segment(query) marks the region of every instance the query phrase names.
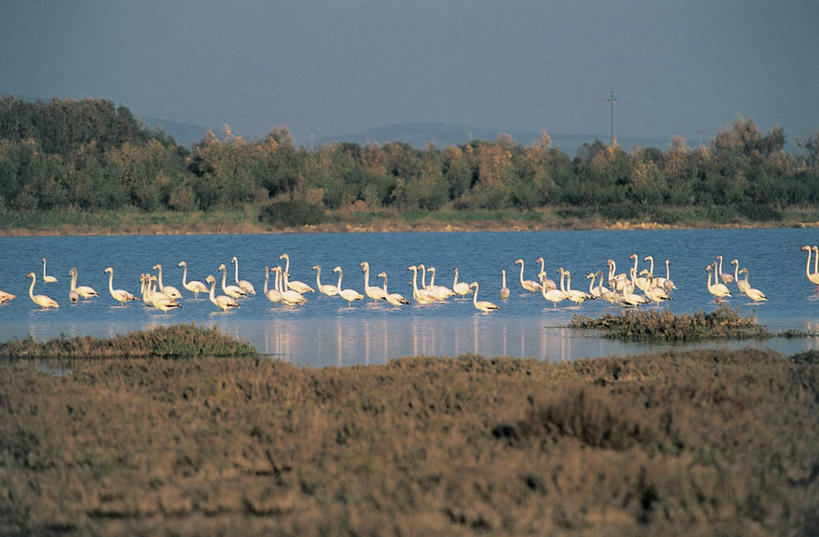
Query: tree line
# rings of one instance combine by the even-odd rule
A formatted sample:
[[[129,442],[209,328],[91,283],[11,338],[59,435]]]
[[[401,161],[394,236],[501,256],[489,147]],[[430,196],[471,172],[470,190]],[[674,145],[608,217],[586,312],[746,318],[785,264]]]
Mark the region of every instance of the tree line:
[[[165,132],[144,127],[127,108],[104,100],[57,100],[28,103],[14,97],[0,98],[0,212],[29,211],[65,208],[88,212],[134,208],[144,211],[207,211],[255,207],[263,219],[291,224],[314,223],[329,210],[341,209],[419,211],[489,209],[530,210],[550,206],[578,216],[598,215],[616,219],[663,218],[665,208],[703,206],[714,221],[740,215],[752,220],[777,220],[783,209],[814,205],[819,201],[819,132],[798,142],[802,154],[784,152],[785,132],[778,126],[763,134],[752,119],[739,118],[704,146],[689,148],[683,138],[674,137],[666,150],[639,147],[630,152],[598,140],[584,144],[573,158],[553,146],[546,131],[531,145],[520,145],[503,133],[494,141],[477,140],[440,149],[431,144],[421,150],[400,142],[380,144],[332,143],[310,150],[295,145],[288,128],[279,126],[258,141],[233,135],[226,124],[220,138],[209,131],[191,150],[179,145]]]

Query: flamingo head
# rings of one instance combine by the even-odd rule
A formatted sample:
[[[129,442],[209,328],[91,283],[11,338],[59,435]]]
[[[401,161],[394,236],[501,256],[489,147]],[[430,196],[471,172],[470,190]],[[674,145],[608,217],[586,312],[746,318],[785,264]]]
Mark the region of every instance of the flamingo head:
[[[35,278],[35,274],[33,272],[29,272],[31,273],[28,273],[26,277],[29,278]]]
[[[206,282],[209,283],[215,283],[215,277],[212,275],[208,275],[206,279]]]
[[[730,264],[737,264],[738,266],[738,259],[735,259],[731,260]]]
[[[592,272],[588,274],[586,278],[589,279],[595,278],[596,277],[595,273]]]
[[[161,265],[159,264],[157,264],[153,266],[152,269],[155,270],[161,269]]]
[[[520,258],[518,259],[513,263],[517,265],[518,264],[522,264],[523,262],[524,261]]]
[[[653,263],[653,257],[649,255],[644,257],[644,261],[649,261],[650,259]]]
[[[311,268],[314,270],[320,270],[320,266],[319,265],[315,265]]]
[[[237,263],[238,261],[237,257],[235,256],[233,256],[231,260],[231,263]]]
[[[186,266],[186,262],[185,261],[181,261],[176,265],[179,267],[181,267]]]
[[[287,253],[283,253],[283,254],[279,256],[279,259],[289,259],[289,257]]]
[[[106,267],[104,270],[105,273],[112,272],[113,272],[113,268],[109,266],[110,267]]]
[[[432,273],[435,274],[436,272],[436,271],[435,267],[429,267],[427,270],[427,271]]]
[[[342,270],[340,266],[336,266],[333,270],[333,272],[342,272]]]
[[[226,267],[224,263],[223,263],[219,265],[218,270],[221,271],[225,271],[226,269]]]
[[[806,245],[802,247],[801,250],[811,250],[811,246],[807,245]]]
[[[369,269],[369,267],[368,262],[364,261],[366,262],[362,262],[358,265],[362,268],[362,271],[365,271]]]
[[[383,278],[387,279],[387,276],[385,272],[382,272],[377,275],[377,276]]]

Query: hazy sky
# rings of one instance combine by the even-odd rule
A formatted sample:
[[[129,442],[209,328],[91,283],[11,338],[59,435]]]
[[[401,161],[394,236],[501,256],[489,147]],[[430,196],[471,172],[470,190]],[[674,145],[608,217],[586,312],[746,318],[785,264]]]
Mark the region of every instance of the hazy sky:
[[[779,122],[791,141],[819,129],[819,8],[817,0],[566,1],[416,1],[412,0],[262,1],[80,1],[4,0],[0,14],[0,93],[43,98],[103,98],[128,107],[137,115],[218,127],[228,122],[234,133],[257,138],[279,125],[288,125],[299,141],[405,122],[436,121],[507,130],[546,130],[551,133],[609,135],[609,91],[615,91],[615,132],[621,136],[641,136],[665,139],[680,133],[694,143],[700,131],[707,140],[739,115],[752,118],[766,131]]]

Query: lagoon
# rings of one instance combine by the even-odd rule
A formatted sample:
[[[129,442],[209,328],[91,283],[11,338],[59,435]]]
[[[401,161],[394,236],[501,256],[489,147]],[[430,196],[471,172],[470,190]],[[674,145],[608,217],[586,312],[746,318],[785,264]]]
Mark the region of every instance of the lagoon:
[[[818,242],[815,228],[782,229],[744,229],[371,233],[307,233],[240,235],[172,235],[0,237],[0,247],[8,254],[0,274],[0,289],[19,295],[15,301],[0,307],[0,341],[31,336],[40,342],[60,335],[106,337],[159,326],[186,323],[217,327],[229,335],[252,343],[259,352],[304,366],[329,366],[383,363],[391,358],[413,355],[453,356],[464,353],[526,357],[554,361],[661,350],[668,346],[618,342],[565,328],[575,313],[596,317],[613,306],[599,300],[572,308],[564,301],[557,309],[537,295],[522,292],[516,258],[525,260],[525,278],[535,279],[538,257],[544,257],[549,277],[557,280],[559,265],[571,271],[573,288],[588,288],[587,273],[604,269],[607,258],[615,260],[619,273],[630,268],[629,254],[638,254],[640,269],[649,267],[644,257],[651,254],[656,260],[655,275],[665,275],[664,259],[671,260],[671,277],[678,287],[672,301],[659,306],[681,314],[718,307],[706,289],[706,264],[723,254],[727,272],[732,258],[749,268],[751,284],[768,294],[769,302],[753,306],[747,298],[735,296],[726,302],[729,306],[754,315],[773,332],[786,329],[817,331],[819,299],[805,275],[807,255],[800,247]],[[286,251],[291,259],[291,277],[315,286],[314,264],[322,265],[322,283],[337,283],[331,271],[336,265],[344,268],[343,286],[363,292],[363,276],[358,263],[370,262],[372,285],[378,272],[388,272],[390,290],[411,297],[411,265],[420,263],[437,268],[436,283],[452,285],[453,267],[457,266],[462,280],[480,282],[479,299],[495,301],[502,309],[488,315],[476,311],[470,300],[458,299],[442,304],[398,308],[362,300],[349,307],[344,300],[310,293],[307,304],[296,308],[271,304],[262,294],[265,266],[277,266]],[[108,294],[107,266],[115,267],[114,286],[139,293],[138,275],[162,263],[164,281],[182,290],[180,260],[188,262],[190,279],[204,280],[209,273],[219,277],[218,264],[228,265],[228,281],[233,280],[232,256],[239,258],[239,278],[251,280],[259,294],[242,302],[242,309],[222,314],[205,298],[196,300],[184,290],[183,308],[165,314],[132,302],[121,308]],[[787,354],[819,347],[818,338],[776,339],[759,342],[703,343],[698,346],[766,346]],[[70,267],[79,269],[78,284],[93,286],[102,296],[72,306],[68,300]],[[59,310],[41,311],[28,299],[28,271],[38,276],[35,292],[49,295],[60,303]],[[511,296],[507,301],[500,300],[501,269],[506,269]],[[48,257],[48,273],[60,279],[57,283],[43,284],[41,257]]]

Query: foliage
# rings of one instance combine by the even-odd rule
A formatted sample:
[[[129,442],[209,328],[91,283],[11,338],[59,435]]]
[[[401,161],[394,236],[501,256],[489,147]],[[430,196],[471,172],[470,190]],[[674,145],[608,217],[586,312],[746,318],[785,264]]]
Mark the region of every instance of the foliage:
[[[261,221],[270,224],[281,226],[313,225],[321,223],[325,220],[324,210],[319,205],[313,204],[300,200],[293,200],[291,201],[285,201],[275,202],[262,209],[259,217]]]
[[[430,144],[421,151],[399,141],[380,144],[332,143],[310,151],[295,145],[287,126],[274,127],[262,140],[245,140],[224,126],[220,137],[209,131],[189,152],[163,133],[143,127],[124,106],[116,108],[110,101],[88,99],[29,103],[13,97],[0,98],[0,212],[26,213],[64,209],[92,212],[134,209],[148,213],[239,210],[249,207],[266,213],[265,221],[287,226],[315,223],[320,211],[291,209],[282,224],[267,209],[271,202],[303,200],[327,210],[490,211],[573,208],[578,218],[673,222],[673,208],[706,208],[701,214],[707,221],[720,224],[781,221],[784,210],[819,205],[819,164],[816,134],[796,143],[806,154],[795,155],[784,152],[785,132],[778,126],[763,134],[753,120],[739,117],[706,146],[688,148],[684,139],[674,136],[665,152],[655,148],[636,148],[630,153],[597,140],[583,144],[573,159],[552,146],[547,133],[529,147],[516,144],[507,134],[492,142],[479,140],[439,149]]]

